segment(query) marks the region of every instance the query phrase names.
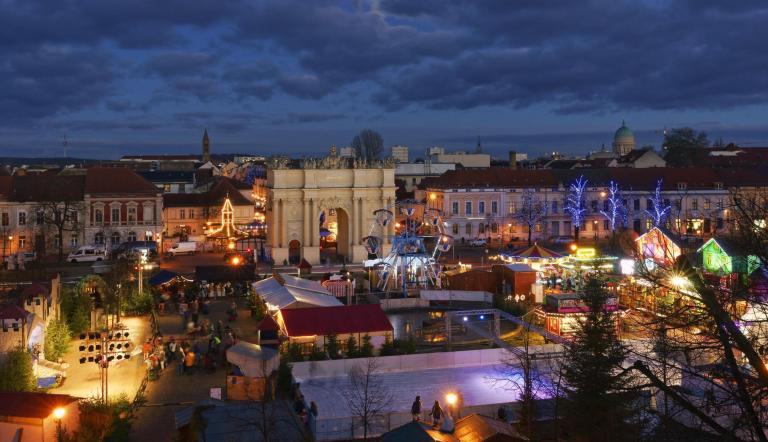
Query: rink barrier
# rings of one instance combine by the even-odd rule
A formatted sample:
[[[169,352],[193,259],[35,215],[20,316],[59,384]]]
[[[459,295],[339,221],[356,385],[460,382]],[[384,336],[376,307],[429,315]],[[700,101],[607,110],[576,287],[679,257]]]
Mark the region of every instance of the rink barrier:
[[[380,372],[394,372],[444,368],[490,365],[500,364],[511,357],[511,352],[501,348],[445,352],[390,356],[382,356],[374,358]],[[345,376],[354,368],[362,369],[366,367],[368,358],[298,362],[292,364],[293,375],[297,382],[301,382],[311,379]],[[562,347],[557,344],[529,346],[530,353],[549,353],[562,351]]]

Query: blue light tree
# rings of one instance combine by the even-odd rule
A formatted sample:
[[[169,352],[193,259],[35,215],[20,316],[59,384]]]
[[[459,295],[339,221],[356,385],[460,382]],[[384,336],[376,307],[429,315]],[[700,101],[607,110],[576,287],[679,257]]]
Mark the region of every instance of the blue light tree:
[[[661,192],[663,179],[659,179],[653,196],[650,199],[652,207],[650,209],[646,209],[645,212],[651,219],[654,227],[658,227],[663,226],[666,219],[671,209],[670,205],[665,205]]]
[[[571,183],[566,200],[565,211],[570,215],[575,234],[575,239],[578,243],[581,225],[584,221],[584,217],[586,213],[586,203],[584,197],[584,193],[588,182],[582,174],[575,182]]]
[[[621,191],[617,183],[611,180],[609,183],[607,199],[608,203],[608,210],[599,212],[608,219],[611,231],[614,232],[618,223],[626,228],[627,222],[627,211],[624,205]]]

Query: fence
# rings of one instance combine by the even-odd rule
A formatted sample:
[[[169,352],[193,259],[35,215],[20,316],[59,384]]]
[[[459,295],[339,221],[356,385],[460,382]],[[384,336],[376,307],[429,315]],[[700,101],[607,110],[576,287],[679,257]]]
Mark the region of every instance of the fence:
[[[444,368],[497,365],[509,360],[511,353],[503,348],[379,357],[376,359],[378,370],[383,373]],[[365,368],[368,358],[351,359],[301,362],[293,364],[293,374],[297,382],[303,382],[312,379],[346,376],[349,371],[356,367]],[[310,426],[317,440],[353,439],[363,436],[362,421],[352,416],[327,418],[321,414],[316,418],[310,415]],[[377,417],[370,425],[368,436],[375,436],[391,430],[411,421],[410,410],[396,410]],[[495,416],[499,407],[507,407],[509,403],[492,403],[462,407],[459,411],[461,417],[473,413]],[[529,352],[544,355],[560,354],[562,346],[554,344],[529,347]],[[426,420],[429,411],[427,406],[421,417]],[[306,401],[310,402],[313,398],[307,396]]]

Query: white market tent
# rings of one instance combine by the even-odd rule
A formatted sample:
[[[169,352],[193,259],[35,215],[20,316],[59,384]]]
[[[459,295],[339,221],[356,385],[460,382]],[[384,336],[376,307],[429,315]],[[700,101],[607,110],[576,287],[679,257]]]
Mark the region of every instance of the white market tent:
[[[228,362],[237,366],[246,377],[268,377],[279,365],[279,352],[275,349],[265,347],[247,342],[241,341],[226,350],[226,357]]]
[[[270,310],[280,310],[288,308],[321,307],[330,307],[343,305],[336,297],[318,282],[304,279],[285,274],[279,274],[275,273],[272,277],[253,283],[254,290],[265,302]]]

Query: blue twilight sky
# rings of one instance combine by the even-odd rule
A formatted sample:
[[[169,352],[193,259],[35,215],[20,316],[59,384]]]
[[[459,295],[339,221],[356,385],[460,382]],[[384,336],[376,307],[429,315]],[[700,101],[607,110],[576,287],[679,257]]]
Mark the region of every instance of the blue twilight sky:
[[[768,145],[768,25],[768,3],[761,0],[720,1],[716,0],[360,0],[356,1],[292,0],[0,0],[0,156],[61,156],[63,136],[69,138],[69,156],[113,158],[123,154],[198,152],[203,128],[209,128],[213,152],[287,153],[301,155],[326,151],[330,144],[347,145],[358,130],[369,127],[382,133],[386,145],[407,144],[415,158],[426,146],[441,145],[451,149],[472,149],[480,135],[485,150],[502,156],[509,148],[534,155],[549,151],[584,153],[609,144],[622,119],[635,131],[639,144],[659,145],[663,128],[689,126],[743,145]]]

